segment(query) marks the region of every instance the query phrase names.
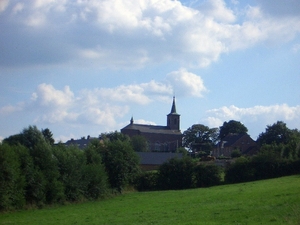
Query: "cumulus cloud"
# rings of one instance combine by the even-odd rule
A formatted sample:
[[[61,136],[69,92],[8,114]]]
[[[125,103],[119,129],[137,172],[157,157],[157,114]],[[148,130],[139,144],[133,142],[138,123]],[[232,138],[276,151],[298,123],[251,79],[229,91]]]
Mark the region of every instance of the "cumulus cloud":
[[[15,106],[11,105],[7,105],[0,108],[0,115],[7,115],[18,111],[22,111],[23,109],[23,103],[19,103]]]
[[[0,13],[6,10],[7,7],[9,3],[9,0],[1,0],[0,3]]]
[[[239,11],[233,10],[222,0],[208,0],[194,8],[183,5],[180,1],[162,0],[135,0],[131,1],[111,0],[90,0],[86,1],[56,0],[33,0],[20,3],[16,0],[9,1],[5,0],[0,2],[0,13],[4,13],[2,30],[0,37],[0,46],[5,54],[0,54],[0,66],[12,66],[60,64],[73,63],[73,65],[84,65],[88,63],[93,66],[118,68],[125,67],[142,67],[151,63],[159,63],[167,61],[175,61],[186,67],[191,66],[204,67],[219,59],[221,54],[243,48],[248,48],[259,43],[277,40],[279,42],[292,40],[300,31],[300,24],[297,1],[290,0],[286,3],[280,3],[285,9],[280,19],[276,15],[277,4],[266,1],[258,1],[258,5],[253,5]]]
[[[207,90],[204,85],[204,83],[200,76],[197,75],[187,71],[187,70],[183,68],[179,70],[172,72],[167,75],[167,79],[173,88],[173,89],[177,96],[177,94],[185,96],[189,96],[202,97],[203,93],[207,91]]]
[[[246,108],[240,108],[234,105],[228,106],[222,106],[224,107],[209,110],[206,112],[208,116],[204,121],[210,126],[217,127],[222,125],[224,121],[235,120],[240,121],[246,125],[251,126],[253,130],[250,130],[250,132],[254,132],[258,135],[259,132],[263,132],[264,128],[268,125],[275,123],[277,121],[283,121],[287,123],[291,129],[296,128],[300,126],[300,105],[294,106],[289,106],[286,104],[282,104],[280,105],[261,106],[257,106]]]
[[[103,126],[106,130],[117,126],[116,122],[117,118],[121,118],[129,112],[132,105],[147,105],[154,101],[169,102],[172,95],[175,91],[177,97],[191,96],[198,97],[202,97],[202,92],[206,90],[201,78],[195,74],[189,72],[185,69],[181,69],[167,74],[166,79],[159,82],[154,80],[138,84],[121,85],[109,88],[84,89],[75,94],[68,85],[60,89],[56,89],[53,85],[44,83],[40,84],[32,94],[31,99],[22,103],[15,105],[8,105],[1,108],[0,113],[3,116],[13,114],[17,111],[29,112],[35,115],[38,114],[33,121],[37,123],[43,123],[58,124],[62,123],[77,124],[95,124]]]

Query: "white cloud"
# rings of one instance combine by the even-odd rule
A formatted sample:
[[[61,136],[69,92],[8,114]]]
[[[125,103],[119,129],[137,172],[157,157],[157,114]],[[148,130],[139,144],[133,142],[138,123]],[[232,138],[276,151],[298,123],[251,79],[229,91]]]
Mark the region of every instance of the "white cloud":
[[[204,85],[203,81],[200,76],[197,76],[197,75],[187,71],[186,69],[182,68],[182,69],[172,72],[167,75],[167,79],[173,88],[174,92],[178,95],[187,96],[202,97],[204,92],[208,91],[207,90]]]
[[[17,65],[47,63],[74,63],[78,66],[88,64],[93,66],[118,68],[127,67],[140,67],[153,63],[160,63],[166,61],[172,61],[179,62],[183,67],[194,66],[205,67],[218,60],[221,54],[240,49],[247,48],[259,43],[284,42],[291,40],[300,33],[300,24],[299,15],[293,13],[279,17],[274,14],[267,14],[266,7],[273,8],[269,5],[259,1],[260,5],[253,5],[239,11],[234,11],[226,5],[224,0],[208,0],[197,8],[193,8],[182,5],[180,1],[163,0],[159,1],[153,0],[135,0],[131,1],[113,0],[65,1],[51,0],[36,0],[21,2],[11,0],[12,8],[7,7],[8,1],[1,1],[0,9],[13,11],[10,20],[4,20],[7,31],[3,30],[3,35],[0,34],[0,47],[10,52],[11,57],[5,56],[0,57],[0,65],[5,66],[9,65],[13,66]],[[8,42],[9,34],[22,47],[16,48]],[[19,29],[24,22],[31,27],[24,29]],[[18,57],[22,55],[27,55],[29,48],[31,52],[30,57]],[[290,8],[296,3],[289,1]]]
[[[206,15],[218,21],[227,23],[228,22],[230,23],[235,21],[236,17],[231,9],[230,9],[226,7],[226,3],[222,0],[211,0],[209,1],[205,1],[200,8],[200,11]]]
[[[35,92],[32,92],[31,99],[26,102],[15,105],[8,105],[1,108],[0,113],[3,115],[10,115],[18,111],[29,112],[33,115],[39,114],[32,120],[36,123],[49,123],[53,124],[57,123],[84,124],[95,124],[103,126],[106,130],[117,126],[116,119],[121,118],[129,112],[132,105],[147,105],[154,101],[169,101],[171,96],[175,91],[177,96],[190,96],[201,97],[202,93],[205,89],[202,79],[198,76],[189,72],[185,68],[168,74],[166,80],[159,82],[152,80],[148,82],[138,84],[122,85],[110,88],[99,88],[90,90],[86,89],[80,91],[76,94],[72,92],[70,86],[65,86],[60,90],[49,84],[43,83],[38,86]]]
[[[228,107],[224,106],[220,108],[208,110],[207,113],[209,116],[205,119],[203,119],[208,125],[213,127],[218,126],[222,126],[223,122],[231,120],[236,120],[241,122],[247,126],[250,133],[258,135],[258,133],[263,132],[264,128],[268,125],[275,123],[277,121],[282,121],[286,122],[291,129],[298,128],[300,127],[300,105],[294,106],[289,106],[286,104],[282,104],[280,105],[260,106],[256,106],[248,108],[240,108],[236,106],[232,105]]]
[[[63,90],[56,90],[52,85],[43,83],[38,86],[37,91],[32,94],[32,100],[40,105],[47,107],[67,107],[71,104],[74,99],[74,95],[69,86],[65,86]]]
[[[9,0],[1,0],[0,3],[0,13],[1,13],[6,10],[6,9],[9,4]]]

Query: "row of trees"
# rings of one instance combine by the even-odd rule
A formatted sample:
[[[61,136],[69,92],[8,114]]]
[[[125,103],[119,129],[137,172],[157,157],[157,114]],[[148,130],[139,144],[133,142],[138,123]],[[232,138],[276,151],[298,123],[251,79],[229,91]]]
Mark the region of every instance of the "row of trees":
[[[129,138],[117,132],[107,134],[103,134],[102,142],[96,141],[92,142],[86,149],[81,150],[74,146],[67,147],[62,144],[53,145],[52,133],[47,129],[41,132],[35,126],[31,126],[23,130],[20,134],[11,136],[4,140],[0,147],[0,210],[4,210],[20,208],[29,205],[40,207],[46,204],[50,204],[97,199],[117,192],[121,192],[127,185],[132,183],[138,175],[140,171],[139,166],[139,160],[132,147]]]
[[[187,148],[191,151],[198,151],[200,148],[206,155],[214,148],[215,144],[231,133],[242,134],[247,134],[248,130],[240,121],[231,120],[225,123],[219,128],[210,128],[204,125],[200,124],[196,124],[192,126],[183,132],[183,146]],[[281,149],[282,153],[281,154],[285,157],[295,158],[300,157],[299,147],[300,143],[300,134],[299,130],[295,129],[289,129],[283,121],[278,121],[272,125],[268,125],[265,132],[260,133],[256,141],[260,147],[271,149]]]

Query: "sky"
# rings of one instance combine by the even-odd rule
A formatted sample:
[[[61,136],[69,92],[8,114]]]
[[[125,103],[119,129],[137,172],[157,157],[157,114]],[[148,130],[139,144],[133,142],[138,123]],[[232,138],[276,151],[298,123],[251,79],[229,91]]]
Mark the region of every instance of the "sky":
[[[66,141],[72,138],[78,139],[88,135],[95,137],[104,132],[118,131],[128,124],[132,116],[135,123],[166,125],[166,115],[170,113],[173,95],[175,96],[177,111],[181,116],[181,131],[183,132],[194,124],[203,124],[211,128],[220,127],[225,122],[231,120],[241,121],[248,129],[248,134],[255,140],[268,126],[280,121],[285,122],[290,129],[300,129],[300,0],[251,0],[247,1],[229,0],[184,0],[180,1],[166,0],[26,0],[0,0],[0,139],[19,133],[26,127],[35,125],[40,129],[50,128],[56,141]]]

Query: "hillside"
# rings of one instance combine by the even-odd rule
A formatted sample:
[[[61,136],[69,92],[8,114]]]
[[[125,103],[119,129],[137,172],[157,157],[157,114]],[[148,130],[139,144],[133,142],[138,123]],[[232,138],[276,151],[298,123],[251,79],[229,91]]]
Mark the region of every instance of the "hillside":
[[[126,224],[190,224],[300,224],[300,175],[232,185],[227,185],[208,188],[177,191],[169,191],[133,193],[125,194],[112,199],[95,202],[55,207],[39,210],[32,210],[2,214],[0,217],[0,224],[57,224]]]

